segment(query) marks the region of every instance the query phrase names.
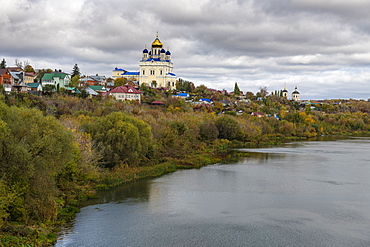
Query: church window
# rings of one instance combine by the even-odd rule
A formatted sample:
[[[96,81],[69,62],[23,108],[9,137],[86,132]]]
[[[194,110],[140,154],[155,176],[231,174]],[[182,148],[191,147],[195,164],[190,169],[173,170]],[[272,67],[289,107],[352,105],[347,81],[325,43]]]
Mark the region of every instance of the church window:
[[[151,70],[150,73],[150,75],[155,75],[155,70]]]
[[[163,71],[161,69],[160,71],[160,75],[163,75]]]
[[[145,75],[145,70],[143,70],[142,73],[142,75]]]

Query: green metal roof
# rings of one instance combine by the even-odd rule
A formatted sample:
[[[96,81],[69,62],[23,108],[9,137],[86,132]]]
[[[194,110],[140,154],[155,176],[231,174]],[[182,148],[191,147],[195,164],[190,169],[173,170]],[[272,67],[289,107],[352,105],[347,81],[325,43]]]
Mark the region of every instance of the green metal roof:
[[[51,80],[56,77],[58,77],[62,79],[64,79],[67,75],[68,74],[57,72],[53,72],[55,73],[45,73],[43,77],[42,76],[42,80]]]
[[[36,88],[41,84],[39,83],[27,83],[26,85],[31,88]]]
[[[89,87],[95,91],[107,91],[105,90],[104,88],[103,90],[104,86],[96,85],[90,85]]]

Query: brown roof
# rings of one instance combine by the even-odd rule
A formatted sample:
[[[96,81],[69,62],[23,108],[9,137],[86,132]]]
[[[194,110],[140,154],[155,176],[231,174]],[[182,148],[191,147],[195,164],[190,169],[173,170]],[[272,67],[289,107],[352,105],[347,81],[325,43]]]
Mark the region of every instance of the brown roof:
[[[0,76],[4,74],[7,70],[8,69],[0,69]]]

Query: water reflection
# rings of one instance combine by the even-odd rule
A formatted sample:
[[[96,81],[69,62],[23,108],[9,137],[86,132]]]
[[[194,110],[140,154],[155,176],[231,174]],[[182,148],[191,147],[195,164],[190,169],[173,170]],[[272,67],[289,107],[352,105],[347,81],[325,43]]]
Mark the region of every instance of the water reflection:
[[[85,206],[97,204],[101,204],[113,202],[118,203],[125,203],[128,199],[132,202],[145,202],[149,200],[150,194],[150,179],[143,179],[135,181],[125,184],[121,185],[121,186],[104,191],[98,191],[97,198],[91,199],[84,202],[83,206]]]

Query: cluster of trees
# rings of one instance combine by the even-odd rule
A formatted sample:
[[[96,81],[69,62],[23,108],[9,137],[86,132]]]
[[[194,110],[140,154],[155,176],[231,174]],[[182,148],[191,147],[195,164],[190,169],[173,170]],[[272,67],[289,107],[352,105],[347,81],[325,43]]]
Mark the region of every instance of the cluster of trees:
[[[0,227],[7,220],[29,223],[35,222],[49,222],[56,219],[58,208],[57,201],[58,193],[57,189],[58,183],[57,178],[66,165],[74,161],[74,152],[77,152],[73,144],[73,135],[52,116],[44,116],[42,112],[32,109],[14,107],[10,107],[1,102],[0,103],[0,191],[2,199],[0,202]]]
[[[162,100],[165,106],[140,105],[136,102],[123,102],[104,97],[88,98],[84,99],[62,94],[55,94],[49,97],[41,97],[25,94],[3,95],[0,99],[0,229],[5,231],[9,222],[19,222],[27,225],[40,224],[51,224],[72,212],[79,198],[91,190],[112,172],[122,169],[132,169],[151,167],[168,162],[190,164],[203,155],[213,154],[234,146],[258,145],[286,138],[306,138],[321,135],[361,132],[367,134],[370,130],[370,106],[368,102],[352,101],[345,105],[322,105],[319,111],[314,111],[309,107],[302,109],[294,103],[281,102],[283,99],[271,97],[260,102],[240,103],[230,105],[228,111],[217,110],[223,107],[216,105],[196,111],[182,99],[167,96],[165,92],[144,88],[147,97]],[[260,111],[278,115],[279,119],[272,117],[256,117],[249,115],[250,111]],[[205,90],[201,87],[194,90]],[[244,113],[236,115],[239,111]]]

